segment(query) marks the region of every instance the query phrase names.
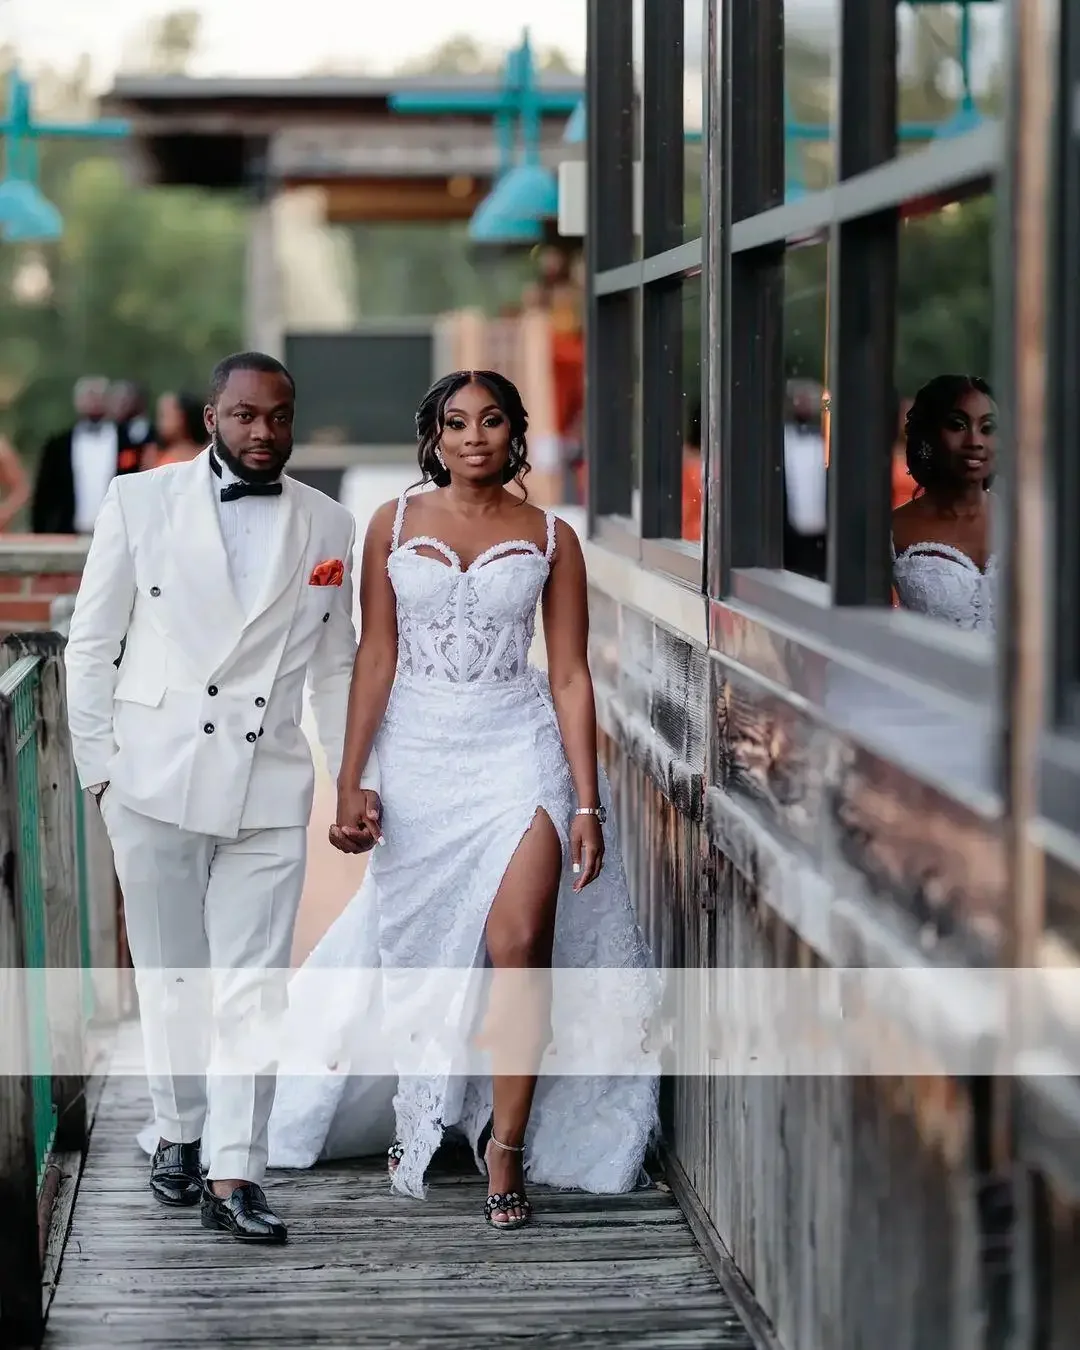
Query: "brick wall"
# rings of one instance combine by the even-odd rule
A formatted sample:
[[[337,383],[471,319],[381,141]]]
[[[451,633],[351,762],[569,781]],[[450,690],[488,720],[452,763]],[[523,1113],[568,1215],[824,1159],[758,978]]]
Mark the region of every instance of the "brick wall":
[[[73,597],[78,587],[89,541],[79,537],[34,535],[0,535],[0,635],[62,627],[66,632],[66,613],[58,613],[54,622],[53,602],[59,597]]]

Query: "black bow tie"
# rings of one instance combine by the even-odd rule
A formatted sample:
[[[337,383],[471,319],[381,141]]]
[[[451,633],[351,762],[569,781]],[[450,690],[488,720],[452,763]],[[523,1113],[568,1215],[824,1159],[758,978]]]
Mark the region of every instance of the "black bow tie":
[[[224,486],[220,489],[220,499],[223,503],[237,500],[247,496],[280,496],[284,488],[281,482],[263,483],[251,483],[239,480]],[[209,459],[212,470],[218,478],[222,478],[222,466],[211,448]]]

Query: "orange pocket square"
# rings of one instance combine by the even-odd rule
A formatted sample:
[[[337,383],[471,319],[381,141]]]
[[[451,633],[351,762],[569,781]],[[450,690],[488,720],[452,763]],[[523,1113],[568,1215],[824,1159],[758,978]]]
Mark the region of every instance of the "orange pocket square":
[[[344,563],[339,559],[329,559],[318,563],[312,571],[308,584],[312,586],[341,586],[344,578]]]

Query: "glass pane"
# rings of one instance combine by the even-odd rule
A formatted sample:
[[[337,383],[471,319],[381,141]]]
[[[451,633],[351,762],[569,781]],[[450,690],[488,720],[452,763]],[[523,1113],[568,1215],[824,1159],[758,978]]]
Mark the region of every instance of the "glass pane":
[[[966,0],[955,3],[902,4],[897,9],[898,78],[898,136],[902,154],[921,149],[937,137],[960,134],[976,127],[984,117],[997,117],[1002,111],[1003,77],[1002,66],[1005,5],[999,0]]]
[[[703,0],[684,0],[684,71],[683,94],[684,176],[684,238],[688,240],[698,238],[702,232],[702,173],[704,156],[703,137],[703,82],[705,23],[705,9]]]
[[[789,201],[832,184],[835,178],[835,131],[838,100],[838,0],[783,0],[784,39],[785,200]]]
[[[961,201],[910,204],[901,223],[898,282],[897,349],[897,429],[893,452],[894,603],[966,629],[992,629],[996,582],[992,548],[993,474],[997,440],[997,411],[989,383],[993,327],[991,268],[992,199],[986,194]]]
[[[641,521],[641,492],[643,424],[642,359],[643,354],[642,331],[642,291],[636,288],[631,297],[632,347],[632,404],[630,460],[632,491],[631,498],[631,517],[640,530]]]
[[[640,259],[642,255],[642,215],[639,204],[642,155],[644,106],[643,101],[644,73],[644,0],[632,0],[633,48],[633,81],[634,113],[633,157],[634,169],[633,213],[634,259]]]
[[[787,249],[784,262],[784,368],[785,378],[784,465],[785,501],[784,566],[788,569],[823,581],[826,564],[827,411],[827,321],[828,245],[823,241]]]
[[[701,544],[702,485],[702,447],[701,344],[702,282],[699,274],[685,279],[682,285],[682,332],[681,373],[683,445],[682,484],[682,517],[681,538]]]

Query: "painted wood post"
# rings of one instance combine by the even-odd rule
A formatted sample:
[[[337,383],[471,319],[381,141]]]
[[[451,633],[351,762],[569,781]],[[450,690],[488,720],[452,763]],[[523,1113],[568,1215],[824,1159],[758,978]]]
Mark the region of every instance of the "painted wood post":
[[[538,505],[546,507],[559,504],[563,496],[560,446],[557,427],[551,321],[548,312],[538,308],[526,308],[518,320],[521,393],[530,416],[529,439],[533,471],[529,477],[530,498]]]
[[[16,746],[11,705],[6,698],[0,700],[0,1023],[5,1061],[0,1072],[0,1347],[6,1350],[39,1344],[43,1332],[42,1269],[39,1240],[33,1087],[27,1060],[29,1053],[26,990],[23,976],[25,940],[19,877],[19,833]]]

